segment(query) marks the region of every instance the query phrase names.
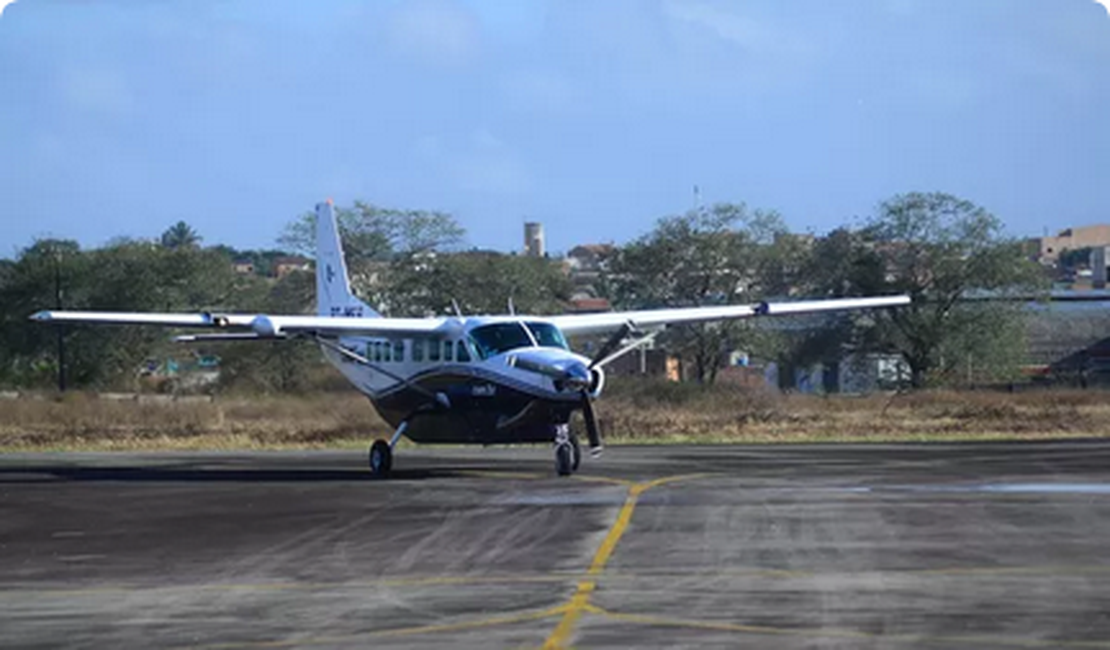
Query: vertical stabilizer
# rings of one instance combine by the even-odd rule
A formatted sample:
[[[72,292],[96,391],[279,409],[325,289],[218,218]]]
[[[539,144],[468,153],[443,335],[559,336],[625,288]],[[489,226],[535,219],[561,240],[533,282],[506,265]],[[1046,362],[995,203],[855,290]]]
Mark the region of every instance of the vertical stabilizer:
[[[317,288],[317,314],[323,316],[376,317],[380,314],[359,299],[351,292],[348,274],[333,204],[330,199],[316,206],[316,224],[317,246],[316,266]]]

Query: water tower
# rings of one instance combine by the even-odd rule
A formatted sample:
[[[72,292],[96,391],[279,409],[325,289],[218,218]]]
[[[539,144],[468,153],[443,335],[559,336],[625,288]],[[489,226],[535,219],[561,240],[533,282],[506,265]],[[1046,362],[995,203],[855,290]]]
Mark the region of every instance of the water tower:
[[[526,222],[524,225],[524,233],[525,255],[535,257],[543,257],[545,254],[544,233],[542,223],[536,222]]]

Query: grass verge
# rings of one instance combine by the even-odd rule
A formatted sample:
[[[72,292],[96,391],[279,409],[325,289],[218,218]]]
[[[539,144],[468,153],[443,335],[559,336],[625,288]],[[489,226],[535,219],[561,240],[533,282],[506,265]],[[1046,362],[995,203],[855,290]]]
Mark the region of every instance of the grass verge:
[[[600,400],[597,407],[603,434],[609,444],[868,442],[907,441],[1020,440],[1110,436],[1110,403],[1103,392],[1065,391],[1014,393],[933,391],[901,395],[845,396],[823,397],[740,391],[724,387],[703,390],[654,384],[627,384]],[[390,431],[365,398],[354,393],[177,400],[120,398],[74,393],[62,397],[28,396],[0,401],[0,451],[82,450],[257,449],[294,449],[362,447],[371,439],[390,435]]]

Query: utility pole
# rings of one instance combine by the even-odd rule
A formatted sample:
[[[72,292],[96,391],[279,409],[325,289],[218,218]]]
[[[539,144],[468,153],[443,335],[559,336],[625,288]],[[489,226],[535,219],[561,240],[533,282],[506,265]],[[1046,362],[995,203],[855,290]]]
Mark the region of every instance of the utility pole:
[[[66,383],[65,362],[65,330],[64,325],[58,324],[57,329],[57,384],[59,393],[64,393],[67,387]],[[55,246],[54,253],[54,276],[55,306],[58,311],[63,309],[61,274],[61,261],[62,253],[60,249]]]

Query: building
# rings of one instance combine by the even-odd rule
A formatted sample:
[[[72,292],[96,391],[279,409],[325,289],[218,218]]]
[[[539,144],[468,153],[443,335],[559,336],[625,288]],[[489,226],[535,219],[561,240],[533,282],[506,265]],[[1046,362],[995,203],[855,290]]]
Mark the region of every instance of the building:
[[[1070,250],[1110,246],[1110,224],[1098,224],[1089,226],[1070,228],[1061,231],[1056,235],[1030,239],[1031,246],[1036,260],[1043,264],[1055,266],[1063,252]]]
[[[545,249],[544,232],[542,223],[536,222],[526,222],[524,225],[524,248],[526,256],[535,257],[544,257],[546,252]]]
[[[606,260],[612,255],[615,249],[612,244],[585,244],[573,247],[567,254],[566,260],[572,275],[596,277],[604,268]]]
[[[281,278],[295,271],[311,271],[311,261],[306,258],[297,256],[288,256],[274,259],[272,264],[271,273],[273,277]]]
[[[255,273],[255,267],[253,261],[249,259],[239,259],[234,261],[232,267],[235,273],[243,275],[250,275]]]
[[[585,294],[576,294],[569,300],[568,311],[571,313],[601,313],[611,311],[612,307],[608,299],[600,297],[596,297]]]

